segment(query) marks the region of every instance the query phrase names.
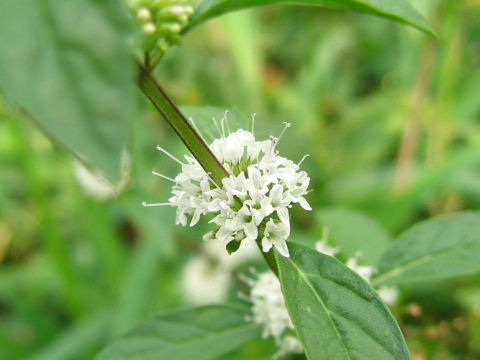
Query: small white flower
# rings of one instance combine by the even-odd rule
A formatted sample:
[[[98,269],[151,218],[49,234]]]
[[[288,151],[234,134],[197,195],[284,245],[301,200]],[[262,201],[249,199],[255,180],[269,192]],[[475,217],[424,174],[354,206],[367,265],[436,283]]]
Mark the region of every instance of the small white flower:
[[[289,257],[289,252],[285,240],[288,238],[290,231],[289,225],[279,222],[275,223],[273,219],[270,219],[267,223],[264,232],[264,236],[262,239],[262,250],[267,253],[271,248],[273,246],[278,250],[280,254],[286,257]]]
[[[251,216],[251,212],[249,210],[247,206],[243,206],[238,212],[237,221],[238,222],[237,233],[243,231],[244,237],[240,239],[242,240],[245,238],[255,241],[258,236],[258,224],[254,216]]]
[[[299,165],[278,155],[275,147],[278,142],[277,138],[257,142],[252,132],[241,129],[213,141],[209,148],[230,174],[219,184],[215,184],[196,160],[186,155],[183,163],[159,147],[160,150],[182,165],[182,171],[173,180],[155,172],[153,174],[169,179],[175,183],[168,204],[177,208],[176,223],[185,226],[188,222],[188,217],[191,217],[190,226],[195,225],[203,215],[214,215],[210,222],[218,226],[204,237],[214,238],[222,242],[239,241],[261,241],[263,251],[268,252],[273,246],[284,256],[290,256],[286,243],[290,230],[289,210],[296,202],[305,209],[310,210],[310,206],[304,197],[307,193],[310,180],[306,172],[300,170]],[[149,204],[153,206],[166,204]]]

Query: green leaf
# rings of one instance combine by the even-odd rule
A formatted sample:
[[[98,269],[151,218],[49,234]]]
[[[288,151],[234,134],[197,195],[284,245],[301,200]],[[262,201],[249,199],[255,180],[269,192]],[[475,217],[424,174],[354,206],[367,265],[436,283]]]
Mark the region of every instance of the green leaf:
[[[378,268],[380,273],[373,279],[374,284],[390,285],[443,279],[480,272],[480,213],[460,213],[440,217],[426,221],[415,226],[403,233],[392,245],[381,258]]]
[[[99,360],[151,360],[164,359],[187,360],[205,360],[214,359],[237,348],[248,340],[260,334],[261,327],[257,324],[245,321],[246,313],[236,308],[219,305],[198,308],[159,316],[145,323],[122,338],[101,353]]]
[[[329,242],[341,248],[342,253],[349,257],[354,257],[357,251],[360,251],[362,255],[362,262],[371,265],[376,265],[380,257],[388,246],[391,241],[389,234],[377,223],[371,218],[359,212],[342,208],[330,208],[321,210],[318,213],[319,222],[324,226],[328,228],[329,234]]]
[[[58,360],[77,359],[82,355],[87,354],[91,355],[92,349],[96,347],[100,338],[109,330],[109,326],[111,322],[111,313],[105,312],[100,315],[91,316],[85,320],[79,321],[59,334],[53,341],[34,353],[34,354],[28,357],[28,360]]]
[[[226,245],[226,249],[229,255],[236,252],[239,248],[241,243],[240,241],[232,240]]]
[[[189,28],[194,27],[213,17],[226,13],[256,6],[271,5],[277,4],[300,5],[320,6],[328,8],[363,12],[390,19],[407,24],[411,25],[425,32],[437,37],[436,33],[419,12],[414,8],[405,0],[203,0],[197,7],[190,23]]]
[[[112,182],[121,178],[121,157],[127,143],[129,131],[129,120],[134,114],[134,79],[135,75],[127,40],[130,30],[130,24],[120,0],[73,0],[67,1],[45,0],[2,0],[0,6],[0,87],[9,100],[23,109],[50,137],[70,151],[88,165],[100,169]]]
[[[472,144],[458,149],[458,151],[453,152],[442,161],[427,168],[414,178],[406,191],[393,197],[386,201],[380,202],[378,208],[375,210],[376,216],[388,229],[395,230],[401,229],[403,225],[412,219],[412,215],[418,211],[425,199],[429,194],[438,193],[444,189],[450,187],[455,178],[464,171],[475,167],[480,160],[480,145],[476,144]]]
[[[287,307],[308,358],[314,360],[331,360],[410,359],[409,352],[399,327],[386,306],[371,287],[357,274],[333,258],[297,244],[289,243],[290,259],[276,254],[280,280]]]

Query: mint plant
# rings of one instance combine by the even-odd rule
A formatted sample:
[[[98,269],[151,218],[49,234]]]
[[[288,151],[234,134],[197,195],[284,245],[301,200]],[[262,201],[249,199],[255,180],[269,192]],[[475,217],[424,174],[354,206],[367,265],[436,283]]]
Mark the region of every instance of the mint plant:
[[[293,161],[281,155],[276,146],[289,124],[270,138],[258,140],[252,120],[250,129],[230,129],[227,114],[218,124],[218,138],[208,144],[194,119],[189,120],[162,88],[154,72],[171,47],[182,44],[182,37],[208,20],[226,13],[256,6],[282,4],[315,6],[368,13],[415,27],[430,36],[437,34],[418,12],[405,0],[337,0],[309,0],[295,1],[267,0],[204,0],[197,4],[176,0],[128,0],[125,4],[116,0],[77,0],[58,2],[51,0],[3,0],[0,6],[0,89],[11,104],[35,122],[50,138],[68,151],[93,174],[112,183],[113,194],[125,187],[125,158],[130,146],[131,119],[138,117],[138,89],[169,125],[190,153],[180,160],[158,144],[158,150],[176,162],[181,169],[176,177],[169,177],[156,168],[152,174],[172,184],[171,198],[144,203],[144,207],[176,207],[176,225],[194,226],[206,218],[211,228],[203,236],[205,241],[223,243],[225,256],[236,257],[243,247],[255,244],[265,261],[266,272],[255,271],[239,276],[248,287],[244,306],[228,304],[203,306],[157,316],[126,333],[99,353],[99,359],[215,359],[243,346],[254,337],[273,337],[277,348],[274,357],[284,357],[292,354],[314,360],[412,359],[403,334],[387,304],[395,301],[401,284],[445,279],[480,272],[480,214],[463,213],[432,219],[412,227],[391,244],[377,238],[378,233],[371,224],[355,227],[354,232],[364,228],[372,240],[355,243],[356,234],[337,235],[334,226],[321,224],[322,231],[331,228],[333,237],[300,242],[290,236],[291,211],[313,211],[309,203],[310,177],[300,166],[306,157]],[[231,278],[225,277],[214,286],[222,286]],[[40,69],[32,70],[32,62],[41,63]],[[231,267],[223,266],[220,271],[231,271]],[[344,251],[343,259],[334,257]]]

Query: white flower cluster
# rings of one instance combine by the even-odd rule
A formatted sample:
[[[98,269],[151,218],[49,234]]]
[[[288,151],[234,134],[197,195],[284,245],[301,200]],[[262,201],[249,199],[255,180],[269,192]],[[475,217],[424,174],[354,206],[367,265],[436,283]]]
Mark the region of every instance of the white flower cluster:
[[[206,234],[204,239],[216,239],[225,243],[244,240],[255,241],[261,239],[262,250],[267,253],[273,246],[284,256],[290,256],[286,243],[290,230],[289,208],[297,203],[306,210],[312,210],[305,197],[310,180],[306,172],[299,169],[299,165],[279,155],[275,149],[278,138],[257,142],[251,132],[240,129],[215,141],[209,147],[228,172],[229,176],[223,179],[221,184],[214,184],[209,176],[195,159],[189,156],[185,156],[187,163],[182,165],[182,172],[174,178],[175,184],[172,191],[173,195],[169,200],[170,205],[177,207],[176,224],[187,225],[189,215],[191,217],[190,226],[194,226],[203,215],[211,214],[215,217],[209,222],[217,225],[217,229]]]
[[[255,279],[245,278],[244,281],[251,286],[250,295],[248,299],[252,304],[252,320],[257,323],[263,324],[263,330],[262,334],[263,338],[274,337],[276,343],[279,349],[274,356],[274,358],[294,353],[303,353],[303,348],[296,336],[294,331],[294,327],[287,310],[284,298],[279,281],[271,271],[259,274],[255,274]]]
[[[147,50],[158,49],[162,55],[171,45],[181,43],[180,33],[187,24],[194,10],[193,7],[185,3],[185,0],[127,0],[128,5],[132,11],[143,32],[146,37],[144,43]]]

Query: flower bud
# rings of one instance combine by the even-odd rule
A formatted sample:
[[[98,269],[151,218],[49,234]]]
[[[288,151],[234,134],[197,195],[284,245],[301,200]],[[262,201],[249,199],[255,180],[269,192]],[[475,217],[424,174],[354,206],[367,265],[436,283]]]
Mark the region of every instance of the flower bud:
[[[147,22],[149,23],[144,24],[142,28],[144,33],[147,35],[152,35],[156,32],[157,28],[152,22]]]
[[[193,7],[184,4],[184,0],[126,0],[142,31],[147,37],[143,36],[141,45],[143,49],[148,52],[156,50],[157,55],[161,56],[167,51],[170,46],[182,43],[180,35],[185,26],[188,24],[189,18],[193,13]]]
[[[137,12],[137,19],[142,22],[145,22],[151,20],[152,16],[152,15],[149,9],[145,7],[141,7]]]
[[[176,23],[163,23],[159,28],[160,31],[167,33],[171,33],[176,34],[180,32],[182,28],[180,24]]]

